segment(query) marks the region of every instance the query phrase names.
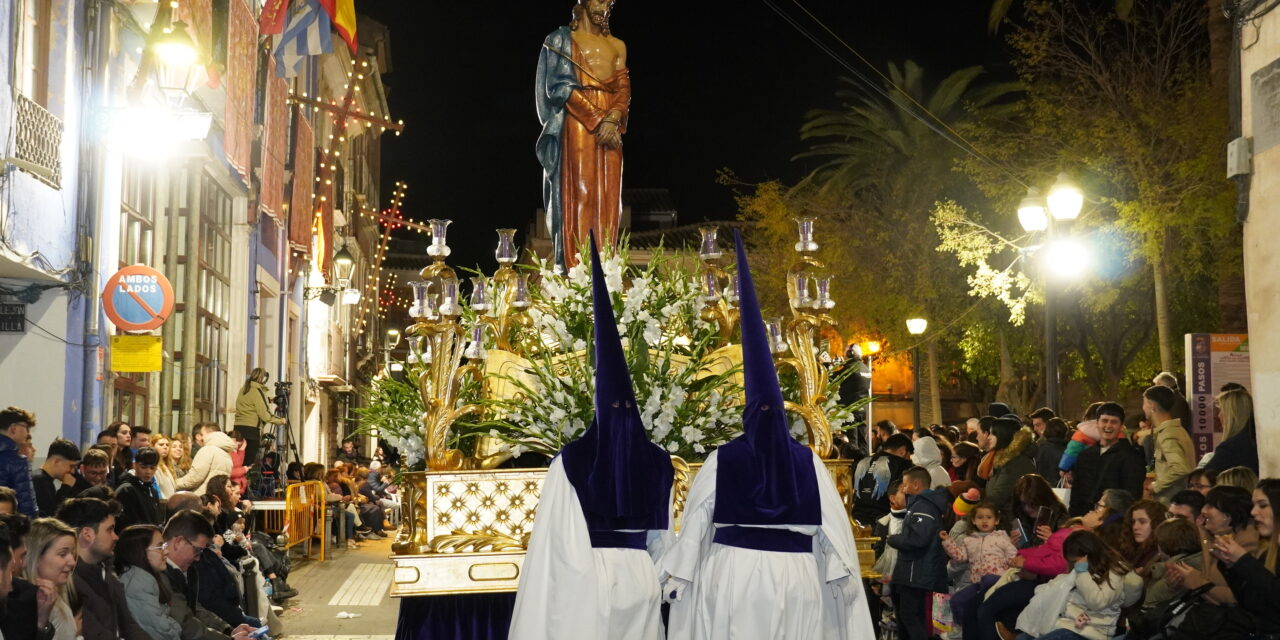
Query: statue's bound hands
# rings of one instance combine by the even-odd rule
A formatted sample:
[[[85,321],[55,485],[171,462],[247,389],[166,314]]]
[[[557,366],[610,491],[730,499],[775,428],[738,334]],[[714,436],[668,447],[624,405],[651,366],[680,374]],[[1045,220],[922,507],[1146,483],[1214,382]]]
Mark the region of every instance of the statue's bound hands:
[[[620,127],[617,122],[609,120],[604,120],[597,129],[596,134],[597,142],[599,145],[609,149],[615,149],[621,147],[621,138]]]

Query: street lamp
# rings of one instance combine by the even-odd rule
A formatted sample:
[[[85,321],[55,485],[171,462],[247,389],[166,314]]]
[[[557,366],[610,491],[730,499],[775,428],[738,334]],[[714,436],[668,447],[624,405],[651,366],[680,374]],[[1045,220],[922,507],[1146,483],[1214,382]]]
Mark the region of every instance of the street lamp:
[[[334,272],[336,283],[345,290],[348,287],[354,271],[354,258],[344,244],[333,256]]]
[[[332,305],[337,294],[342,294],[342,304],[356,304],[360,299],[360,291],[350,287],[350,282],[354,272],[355,264],[354,257],[344,244],[334,255],[332,259],[334,267],[334,284],[304,287],[304,300],[320,298],[322,302]]]
[[[920,400],[921,384],[921,374],[919,340],[913,347],[912,363],[913,367],[913,421],[913,429],[919,429],[921,425],[921,404]],[[920,318],[913,318],[906,321],[907,328],[910,335],[915,336],[921,336],[927,329],[928,319]]]
[[[1069,238],[1054,239],[1054,222],[1069,222],[1077,218],[1083,206],[1084,195],[1079,186],[1065,173],[1059,173],[1046,198],[1040,198],[1039,189],[1029,187],[1027,196],[1020,202],[1017,212],[1020,223],[1026,232],[1046,231],[1046,240],[1042,266],[1046,272],[1060,278],[1079,277],[1088,266],[1088,252],[1076,241]],[[1058,356],[1056,345],[1056,307],[1051,283],[1046,279],[1044,292],[1045,322],[1045,405],[1054,410],[1058,410],[1059,383]]]
[[[153,65],[157,87],[165,96],[168,103],[174,107],[180,106],[185,101],[196,64],[198,53],[195,43],[187,32],[187,25],[179,19],[153,35],[149,47],[153,57]]]

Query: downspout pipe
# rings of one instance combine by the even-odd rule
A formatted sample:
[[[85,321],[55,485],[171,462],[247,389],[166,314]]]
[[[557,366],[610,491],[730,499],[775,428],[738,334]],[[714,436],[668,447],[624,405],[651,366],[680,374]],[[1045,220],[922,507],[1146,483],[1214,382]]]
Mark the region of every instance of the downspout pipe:
[[[86,3],[86,21],[84,53],[85,62],[81,76],[81,117],[79,141],[79,179],[77,212],[79,237],[77,251],[84,301],[83,361],[80,416],[80,438],[82,447],[91,445],[101,421],[99,401],[102,381],[98,380],[99,352],[101,341],[100,304],[98,294],[99,284],[96,266],[99,260],[98,219],[103,191],[103,148],[92,139],[99,129],[90,125],[105,106],[107,90],[107,50],[106,41],[109,36],[110,13],[103,10],[103,2],[91,1]]]

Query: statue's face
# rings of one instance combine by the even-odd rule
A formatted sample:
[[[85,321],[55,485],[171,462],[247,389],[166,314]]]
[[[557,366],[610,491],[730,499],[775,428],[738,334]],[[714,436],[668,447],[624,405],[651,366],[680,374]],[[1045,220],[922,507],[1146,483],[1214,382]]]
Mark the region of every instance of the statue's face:
[[[599,27],[607,27],[610,9],[611,0],[585,0],[582,5],[586,14],[591,23]]]

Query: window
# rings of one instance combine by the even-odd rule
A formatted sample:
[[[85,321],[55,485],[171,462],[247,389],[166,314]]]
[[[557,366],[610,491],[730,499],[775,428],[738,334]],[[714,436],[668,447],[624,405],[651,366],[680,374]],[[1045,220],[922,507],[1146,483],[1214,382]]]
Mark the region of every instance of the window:
[[[52,32],[52,0],[20,0],[22,8],[22,21],[20,38],[19,85],[18,89],[21,93],[45,108],[49,108],[50,51]]]
[[[221,391],[225,387],[228,366],[231,241],[229,233],[232,227],[232,199],[214,179],[202,173],[201,200],[199,207],[200,243],[196,267],[198,271],[198,289],[195,296],[197,319],[196,371],[194,409],[200,421],[220,421],[220,415],[226,403]]]

